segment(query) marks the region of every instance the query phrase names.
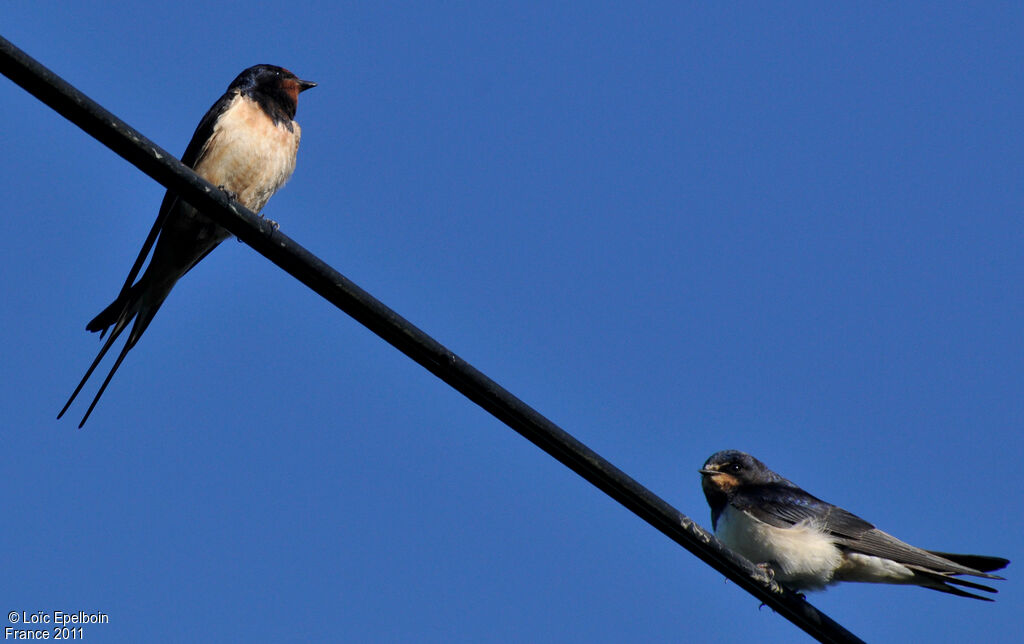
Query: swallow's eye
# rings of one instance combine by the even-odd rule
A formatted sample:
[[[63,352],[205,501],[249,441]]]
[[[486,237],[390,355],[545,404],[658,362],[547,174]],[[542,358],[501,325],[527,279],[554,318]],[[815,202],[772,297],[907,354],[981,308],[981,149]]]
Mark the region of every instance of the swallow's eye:
[[[729,463],[726,467],[727,470],[732,473],[738,473],[742,471],[742,465],[738,463]]]

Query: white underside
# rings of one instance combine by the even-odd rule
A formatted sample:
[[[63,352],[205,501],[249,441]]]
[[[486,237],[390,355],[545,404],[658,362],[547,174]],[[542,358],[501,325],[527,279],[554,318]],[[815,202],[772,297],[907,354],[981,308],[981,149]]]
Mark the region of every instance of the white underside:
[[[849,552],[846,555],[846,562],[835,574],[835,581],[842,581],[897,584],[906,583],[915,583],[915,574],[906,566],[895,561],[865,554]]]
[[[716,536],[729,547],[756,563],[769,564],[775,573],[775,579],[791,588],[813,590],[823,588],[833,582],[833,573],[843,562],[843,555],[830,538],[809,521],[804,521],[789,528],[778,528],[762,522],[745,512],[728,505],[717,521]]]
[[[858,553],[841,551],[830,537],[811,521],[806,520],[788,528],[779,528],[762,522],[745,512],[728,505],[717,521],[716,536],[726,545],[755,563],[771,565],[776,580],[795,590],[818,590],[838,581],[885,583],[910,583],[915,575],[908,567],[891,560]]]

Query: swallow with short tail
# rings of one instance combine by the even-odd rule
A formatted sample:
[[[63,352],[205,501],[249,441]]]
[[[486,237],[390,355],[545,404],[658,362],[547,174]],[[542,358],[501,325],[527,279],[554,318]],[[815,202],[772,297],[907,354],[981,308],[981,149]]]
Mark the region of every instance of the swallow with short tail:
[[[201,120],[181,160],[206,180],[225,191],[249,210],[259,213],[273,194],[286,183],[294,171],[301,130],[294,120],[300,93],[317,85],[313,82],[302,80],[286,69],[271,65],[256,65],[241,72]],[[86,325],[87,330],[104,334],[112,327],[111,334],[58,416],[62,417],[119,335],[134,321],[128,339],[78,427],[83,426],[126,355],[136,344],[178,280],[231,234],[168,190],[161,204],[157,219],[118,297]],[[151,248],[153,252],[148,265],[138,281],[133,281]]]
[[[921,549],[903,542],[848,511],[819,499],[769,469],[759,460],[743,452],[728,450],[714,453],[700,470],[703,490],[711,510],[713,528],[720,541],[751,561],[770,570],[776,580],[792,590],[820,590],[831,584],[844,581],[916,585],[959,596],[992,601],[988,598],[962,589],[996,593],[994,588],[958,577],[963,575],[998,580],[1004,578],[989,573],[1010,564],[1005,558],[977,555],[955,554]]]

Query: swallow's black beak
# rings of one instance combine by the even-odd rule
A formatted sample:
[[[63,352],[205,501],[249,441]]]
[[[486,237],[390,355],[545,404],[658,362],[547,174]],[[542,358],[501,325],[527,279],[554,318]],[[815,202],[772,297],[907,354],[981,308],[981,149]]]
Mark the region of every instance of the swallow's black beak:
[[[703,475],[712,475],[720,473],[718,470],[703,468],[699,470],[699,473]]]
[[[299,91],[300,93],[304,91],[312,88],[317,86],[317,83],[315,82],[303,80],[298,80]]]

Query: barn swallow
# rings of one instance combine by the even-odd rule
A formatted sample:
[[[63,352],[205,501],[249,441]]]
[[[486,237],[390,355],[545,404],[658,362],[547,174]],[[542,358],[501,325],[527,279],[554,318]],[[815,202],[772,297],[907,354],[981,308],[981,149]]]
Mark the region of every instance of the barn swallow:
[[[317,84],[299,79],[288,70],[273,65],[256,65],[241,72],[202,118],[180,161],[203,178],[228,193],[238,202],[253,212],[259,213],[273,194],[284,185],[294,171],[301,130],[294,120],[299,94]],[[79,425],[83,426],[129,350],[133,348],[178,280],[231,234],[172,192],[167,191],[152,229],[118,297],[86,325],[87,331],[104,333],[112,326],[111,334],[58,416],[63,416],[112,344],[134,318],[134,324],[123,348]],[[147,268],[137,282],[133,281],[155,240],[156,244]]]
[[[993,579],[1004,579],[988,572],[1008,566],[1008,559],[987,556],[955,554],[919,549],[877,529],[870,523],[841,508],[818,499],[768,468],[759,460],[743,452],[728,450],[714,453],[701,468],[702,487],[711,510],[712,522],[716,535],[726,546],[773,573],[776,580],[793,590],[818,590],[842,581],[917,585],[954,595],[992,601],[986,597],[967,592],[956,586],[994,593],[994,588],[954,577],[964,575]]]

